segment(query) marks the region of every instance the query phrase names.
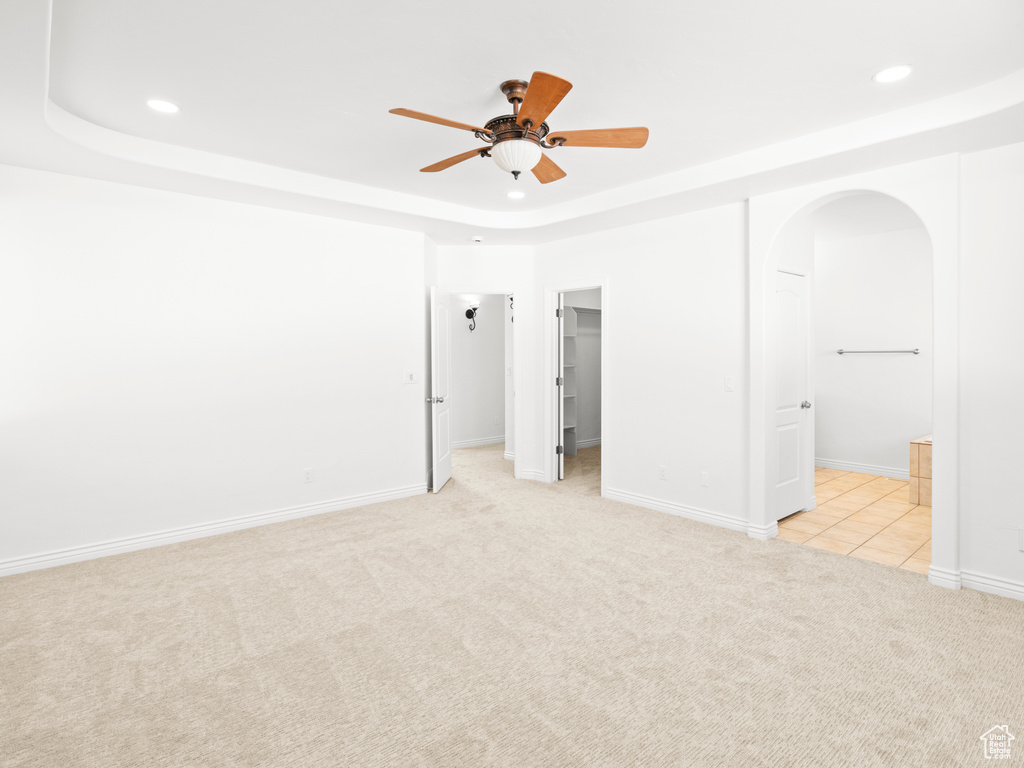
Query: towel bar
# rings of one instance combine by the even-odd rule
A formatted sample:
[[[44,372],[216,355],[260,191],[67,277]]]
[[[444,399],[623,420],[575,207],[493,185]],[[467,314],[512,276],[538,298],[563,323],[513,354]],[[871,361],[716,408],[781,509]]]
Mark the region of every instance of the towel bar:
[[[917,348],[910,350],[850,350],[838,349],[837,352],[839,355],[848,354],[891,354],[902,353],[918,355],[921,351]]]

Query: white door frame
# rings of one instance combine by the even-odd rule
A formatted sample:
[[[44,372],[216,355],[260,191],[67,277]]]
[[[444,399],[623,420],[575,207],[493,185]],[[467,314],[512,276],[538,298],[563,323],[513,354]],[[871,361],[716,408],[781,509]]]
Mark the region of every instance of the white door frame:
[[[507,286],[481,285],[456,285],[452,286],[437,284],[438,290],[450,295],[454,294],[509,295],[516,296],[517,291]],[[513,459],[514,468],[513,472],[516,479],[520,479],[521,458],[523,454],[523,410],[519,405],[519,398],[515,397],[513,401],[514,431],[516,448]],[[523,391],[521,384],[521,367],[518,362],[522,359],[520,346],[523,342],[517,328],[517,324],[512,322],[512,352],[513,386],[514,392],[519,393]],[[513,308],[513,319],[515,313]]]
[[[750,505],[749,535],[763,540],[777,535],[773,494],[774,480],[768,469],[773,466],[770,423],[773,418],[775,361],[771,345],[775,330],[771,298],[774,294],[778,252],[773,247],[786,225],[839,197],[866,192],[882,193],[904,203],[920,218],[931,240],[933,265],[933,494],[931,583],[951,588],[960,588],[959,527],[959,247],[959,156],[952,155],[752,198],[748,204],[749,309],[750,359],[749,381],[750,433],[749,437]]]
[[[543,465],[545,469],[545,481],[551,483],[558,482],[558,457],[554,449],[561,441],[558,405],[559,390],[554,383],[559,371],[558,362],[559,328],[556,312],[559,306],[559,293],[599,288],[601,292],[601,443],[602,450],[601,497],[606,495],[607,468],[614,459],[614,417],[609,408],[610,399],[607,373],[609,369],[608,340],[609,279],[596,284],[591,281],[577,284],[564,283],[556,287],[546,286],[544,290],[544,346],[546,350],[544,367],[545,391],[550,393],[543,398],[545,423],[549,427],[544,431],[548,436],[544,450],[549,451],[549,459]],[[612,448],[611,454],[605,449],[610,441]]]

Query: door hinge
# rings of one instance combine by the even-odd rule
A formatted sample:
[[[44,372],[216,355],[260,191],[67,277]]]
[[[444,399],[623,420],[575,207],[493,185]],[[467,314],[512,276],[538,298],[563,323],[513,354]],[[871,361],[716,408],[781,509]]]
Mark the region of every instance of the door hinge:
[[[558,445],[557,447],[556,445],[556,455],[560,455],[564,453],[564,450],[562,445]]]
[[[564,378],[562,377],[556,377],[556,386],[563,386],[564,384]]]
[[[563,309],[559,308],[560,309],[556,309],[556,317],[561,319],[564,315]]]

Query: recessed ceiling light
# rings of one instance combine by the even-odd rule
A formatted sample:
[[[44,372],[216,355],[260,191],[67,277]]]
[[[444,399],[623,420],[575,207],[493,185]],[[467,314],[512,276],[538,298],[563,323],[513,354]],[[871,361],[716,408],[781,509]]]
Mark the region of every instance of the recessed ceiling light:
[[[507,197],[511,199],[521,199],[525,197],[525,193],[521,191],[516,191],[515,190],[507,192]]]
[[[165,100],[157,99],[151,99],[147,101],[147,105],[153,110],[164,113],[176,113],[180,111],[180,107],[173,103]]]
[[[875,74],[872,79],[876,82],[884,84],[896,82],[905,78],[911,74],[913,68],[908,65],[898,65],[883,70]]]

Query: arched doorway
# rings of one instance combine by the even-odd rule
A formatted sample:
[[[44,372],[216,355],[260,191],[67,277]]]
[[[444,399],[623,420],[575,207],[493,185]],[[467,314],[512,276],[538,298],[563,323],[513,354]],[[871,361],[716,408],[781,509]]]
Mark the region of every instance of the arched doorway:
[[[926,442],[932,433],[932,246],[921,219],[905,204],[878,192],[844,195],[813,210],[807,217],[811,238],[779,238],[776,300],[777,317],[776,504],[780,539],[926,574],[931,563],[931,444]],[[911,455],[923,452],[926,462],[911,461]],[[802,220],[792,220],[788,227],[798,227]]]
[[[886,195],[908,207],[920,220],[933,244],[933,284],[934,406],[933,411],[934,455],[932,563],[928,579],[933,583],[952,588],[960,588],[958,520],[958,402],[957,207],[955,166],[939,161],[917,166],[910,174],[866,174],[857,185],[840,180],[752,199],[749,208],[750,438],[750,536],[767,540],[778,534],[775,496],[778,457],[774,431],[777,373],[774,339],[778,331],[774,305],[777,274],[783,254],[813,253],[812,215],[821,207],[843,197],[867,193]]]

